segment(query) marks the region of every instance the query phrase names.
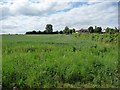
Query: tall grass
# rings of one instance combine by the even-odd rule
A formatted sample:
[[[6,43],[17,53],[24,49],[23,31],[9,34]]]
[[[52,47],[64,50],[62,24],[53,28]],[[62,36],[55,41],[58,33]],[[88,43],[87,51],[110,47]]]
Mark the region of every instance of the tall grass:
[[[58,88],[62,88],[62,87],[66,88],[71,87],[69,88],[82,87],[88,88],[101,87],[118,87],[118,71],[117,67],[118,63],[118,57],[117,44],[106,43],[102,43],[98,41],[93,41],[86,37],[87,38],[80,38],[82,37],[77,38],[71,35],[19,35],[3,35],[3,51],[2,49],[3,55],[3,87],[11,88],[12,87],[16,86],[19,88],[49,88],[53,87]]]

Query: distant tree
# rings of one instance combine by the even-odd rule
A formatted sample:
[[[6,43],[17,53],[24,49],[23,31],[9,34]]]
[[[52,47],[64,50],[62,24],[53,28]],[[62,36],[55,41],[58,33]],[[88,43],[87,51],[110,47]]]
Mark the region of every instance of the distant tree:
[[[97,28],[98,31],[96,32],[101,33],[102,31],[102,27],[97,27]]]
[[[67,25],[63,31],[64,34],[69,34],[70,32],[69,27],[68,29]]]
[[[58,31],[54,31],[56,32],[52,32],[51,34],[58,34]]]
[[[69,29],[69,34],[72,34],[73,30],[74,29]]]
[[[115,27],[115,32],[119,32],[120,31],[116,28],[118,27]]]
[[[96,25],[94,31],[98,28],[97,27]]]
[[[88,29],[90,33],[93,33],[94,31],[93,27],[91,25]]]
[[[94,32],[97,33],[101,33],[102,32],[102,28],[100,27],[95,26]]]
[[[73,27],[72,32],[73,33],[75,33],[75,29]]]
[[[48,33],[52,33],[53,31],[53,26],[51,24],[47,24],[45,28],[45,32]]]
[[[43,31],[29,31],[31,32],[26,32],[26,34],[58,34],[60,32],[57,31],[53,32],[49,32],[49,33],[45,31],[41,32]]]
[[[57,34],[60,32],[56,31],[56,35]]]
[[[38,34],[41,34],[43,32],[39,31],[38,30]]]
[[[106,34],[107,33],[109,33],[111,29],[108,27],[105,29]]]
[[[33,34],[37,34],[37,32],[35,31],[30,32]]]
[[[63,31],[60,31],[59,34],[63,34]]]
[[[119,31],[116,27],[115,29],[107,27],[106,30],[105,28],[106,33],[113,34],[117,32],[119,32]]]

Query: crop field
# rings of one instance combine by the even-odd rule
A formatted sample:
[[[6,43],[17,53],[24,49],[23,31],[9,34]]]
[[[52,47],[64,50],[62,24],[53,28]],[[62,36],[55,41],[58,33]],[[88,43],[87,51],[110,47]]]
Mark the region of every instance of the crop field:
[[[60,34],[62,35],[3,35],[2,38],[2,82],[3,88],[12,88],[16,86],[16,87],[21,88],[96,88],[94,87],[101,88],[114,88],[118,87],[118,49],[117,38],[115,38],[117,42],[114,42],[107,40],[108,36],[102,38],[98,35],[78,34],[80,35],[66,35]]]

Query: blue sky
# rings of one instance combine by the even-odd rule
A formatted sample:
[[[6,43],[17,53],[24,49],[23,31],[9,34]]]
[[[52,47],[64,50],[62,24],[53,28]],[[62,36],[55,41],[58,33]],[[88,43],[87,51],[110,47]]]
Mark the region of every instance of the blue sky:
[[[51,23],[54,27],[54,31],[59,30],[57,31],[63,30],[65,26],[69,26],[67,27],[78,29],[76,30],[83,28],[87,28],[92,25],[93,26],[101,26],[104,28],[109,26],[110,27],[117,27],[118,25],[118,17],[117,0],[114,0],[114,2],[111,0],[104,1],[102,2],[98,2],[98,0],[68,0],[64,1],[52,0],[0,0],[0,12],[2,12],[2,14],[0,17],[0,21],[1,25],[0,27],[2,31],[0,33],[24,33],[28,31],[34,30],[38,31],[39,30],[43,31],[45,29],[45,25],[49,23]]]

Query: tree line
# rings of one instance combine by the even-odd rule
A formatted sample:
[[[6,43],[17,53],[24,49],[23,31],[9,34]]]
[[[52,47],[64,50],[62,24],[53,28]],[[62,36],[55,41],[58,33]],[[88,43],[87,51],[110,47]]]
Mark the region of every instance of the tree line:
[[[64,30],[62,31],[63,30],[59,31],[54,31],[53,33],[53,26],[51,24],[47,24],[44,31],[34,31],[36,30],[32,31],[26,32],[26,34],[70,34],[75,33],[75,29],[73,28],[74,29],[70,29],[66,26]]]
[[[96,25],[94,29],[91,25],[88,29],[90,33],[104,33],[102,31],[102,27],[97,27]],[[118,30],[115,26],[115,28],[111,28],[107,27],[105,30],[105,33],[113,34],[117,32],[119,32],[119,28]]]
[[[67,34],[65,35],[71,34],[76,32],[76,30],[74,29],[75,28],[71,29],[67,26],[63,29],[65,30],[57,31],[53,31],[53,25],[51,24],[47,24],[44,31],[34,31],[36,30],[32,31],[26,32],[26,34]],[[97,27],[96,25],[94,29],[91,25],[88,29],[88,32],[91,33],[104,33],[102,31],[102,27]],[[105,33],[108,33],[113,34],[117,32],[119,32],[119,30],[115,27],[116,28],[111,28],[107,27],[105,30]]]
[[[51,24],[47,24],[44,31],[43,32],[41,31],[36,32],[38,31],[34,31],[26,32],[26,34],[58,34],[60,32],[57,31],[53,32],[53,26]]]

